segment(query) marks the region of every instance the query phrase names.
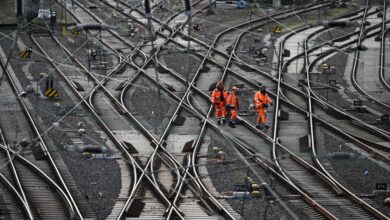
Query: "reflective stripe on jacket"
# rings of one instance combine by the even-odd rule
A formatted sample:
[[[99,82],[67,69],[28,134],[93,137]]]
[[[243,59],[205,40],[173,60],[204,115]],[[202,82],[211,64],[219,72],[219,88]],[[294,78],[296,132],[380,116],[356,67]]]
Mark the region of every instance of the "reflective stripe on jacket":
[[[224,102],[227,98],[228,95],[226,91],[224,89],[223,92],[223,98],[221,94],[222,93],[221,90],[215,89],[214,89],[211,96],[211,102],[214,104],[221,103],[219,102]]]
[[[270,98],[269,98],[268,94],[263,94],[259,91],[257,91],[254,97],[255,105],[256,103],[256,108],[264,107],[263,106],[263,104],[267,104],[272,103],[272,99]]]
[[[233,92],[231,92],[228,97],[227,100],[227,104],[231,106],[233,108],[237,108],[238,110],[239,104],[238,106],[238,101],[237,94],[236,94]]]

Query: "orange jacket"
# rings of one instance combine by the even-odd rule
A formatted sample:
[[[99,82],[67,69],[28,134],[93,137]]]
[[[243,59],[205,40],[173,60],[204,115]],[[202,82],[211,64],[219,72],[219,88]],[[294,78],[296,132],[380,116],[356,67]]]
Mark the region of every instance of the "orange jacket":
[[[255,101],[256,108],[260,108],[263,107],[263,104],[267,104],[272,103],[272,99],[270,98],[269,98],[268,94],[263,94],[259,91],[258,90],[255,94],[254,99],[254,103]]]
[[[233,92],[231,92],[228,97],[227,100],[227,104],[231,106],[231,108],[235,108],[238,109],[238,101],[237,94],[236,94]]]
[[[223,98],[221,92],[221,91],[217,89],[214,89],[211,96],[211,102],[214,104],[219,104],[221,102],[225,102],[226,104],[226,100],[228,95],[226,91],[224,89],[223,92]]]

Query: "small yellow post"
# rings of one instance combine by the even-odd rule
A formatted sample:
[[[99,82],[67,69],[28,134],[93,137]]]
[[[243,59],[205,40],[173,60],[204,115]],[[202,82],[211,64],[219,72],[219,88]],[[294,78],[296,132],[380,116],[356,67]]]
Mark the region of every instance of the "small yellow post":
[[[64,36],[66,36],[67,32],[66,28],[65,27],[64,25],[62,28],[63,37]]]

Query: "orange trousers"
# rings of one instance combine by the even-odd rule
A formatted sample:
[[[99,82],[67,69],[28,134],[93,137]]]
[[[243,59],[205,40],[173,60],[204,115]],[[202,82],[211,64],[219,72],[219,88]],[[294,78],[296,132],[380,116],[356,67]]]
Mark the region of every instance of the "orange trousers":
[[[267,119],[266,121],[266,112],[265,108],[261,107],[256,110],[258,110],[258,114],[257,123],[266,123]]]
[[[227,114],[225,106],[225,103],[223,102],[219,102],[221,103],[217,103],[214,105],[216,110],[216,118],[219,119],[222,115],[222,118],[225,118]]]

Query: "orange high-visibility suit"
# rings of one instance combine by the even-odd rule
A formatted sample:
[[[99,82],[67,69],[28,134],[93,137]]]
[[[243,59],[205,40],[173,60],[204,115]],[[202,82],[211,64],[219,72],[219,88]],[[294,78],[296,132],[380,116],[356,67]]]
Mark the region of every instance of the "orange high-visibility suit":
[[[236,91],[232,90],[234,91],[230,93],[227,99],[227,105],[231,106],[230,107],[230,111],[231,115],[230,120],[235,121],[237,121],[237,115],[239,106],[238,104],[238,100],[237,96]]]
[[[213,90],[211,97],[211,101],[214,105],[216,110],[216,117],[219,123],[220,121],[221,115],[223,120],[226,120],[226,114],[227,114],[225,106],[227,97],[228,96],[227,92],[223,89],[219,89],[217,88]]]
[[[258,112],[257,124],[263,123],[264,125],[266,122],[266,112],[265,110],[268,106],[268,104],[272,103],[272,99],[268,97],[268,95],[267,93],[263,93],[259,91],[258,90],[255,94],[254,99],[255,105]]]

